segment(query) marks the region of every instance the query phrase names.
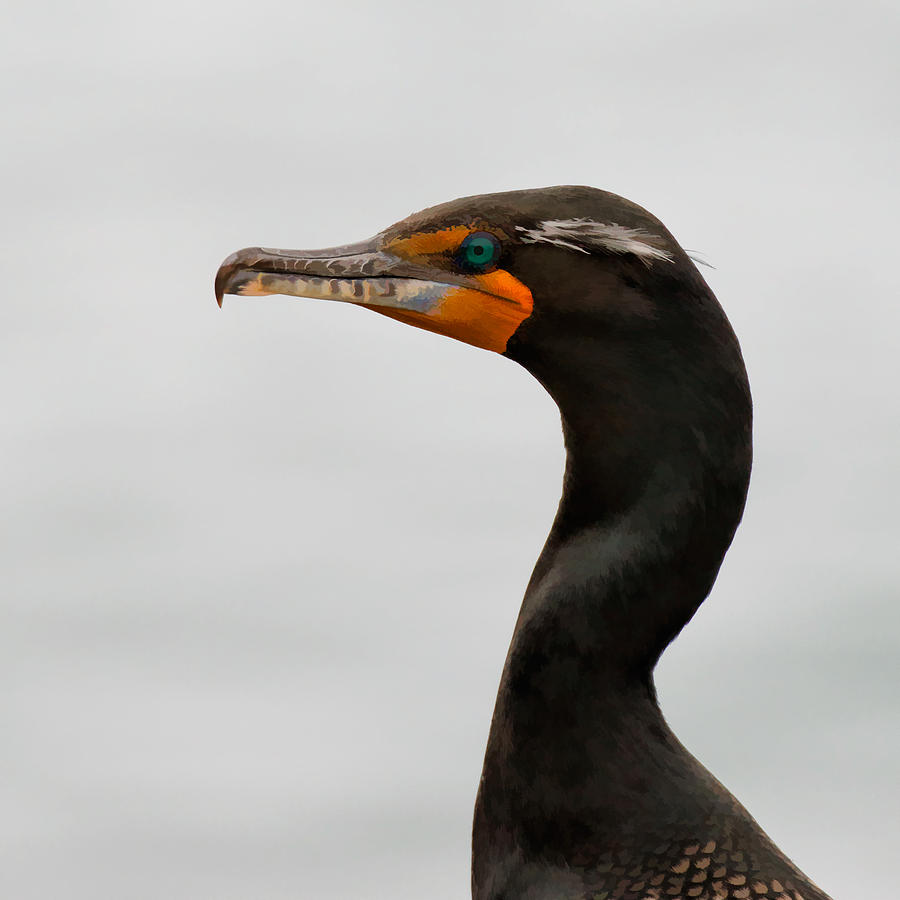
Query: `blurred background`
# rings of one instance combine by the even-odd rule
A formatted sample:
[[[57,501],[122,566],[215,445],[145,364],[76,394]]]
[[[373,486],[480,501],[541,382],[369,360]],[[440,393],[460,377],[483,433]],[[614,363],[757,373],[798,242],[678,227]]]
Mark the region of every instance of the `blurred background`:
[[[59,898],[466,898],[471,814],[498,677],[523,591],[557,505],[563,459],[557,412],[536,382],[509,360],[344,306],[281,298],[213,303],[212,280],[221,258],[243,245],[315,247],[362,239],[419,208],[466,194],[560,183],[592,184],[627,196],[658,214],[680,241],[716,266],[704,271],[743,343],[756,403],[756,463],[746,515],[713,594],[657,670],[663,709],[684,743],[727,784],[799,865],[836,898],[881,896],[896,867],[898,583],[898,182],[900,6],[887,2],[517,2],[159,2],[140,4],[19,4],[0,32],[2,115],[2,508],[0,520],[0,888],[16,900]]]

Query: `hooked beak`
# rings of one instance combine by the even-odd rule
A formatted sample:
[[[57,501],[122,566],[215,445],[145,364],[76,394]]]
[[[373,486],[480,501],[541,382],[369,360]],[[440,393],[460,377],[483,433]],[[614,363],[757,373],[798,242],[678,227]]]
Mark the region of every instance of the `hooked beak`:
[[[467,275],[405,259],[384,246],[382,234],[368,241],[321,250],[301,251],[248,247],[229,256],[221,265],[215,278],[215,295],[220,308],[225,294],[256,296],[276,294],[353,303],[426,330],[444,334],[485,349],[503,352],[509,337],[531,310],[531,292],[509,274],[500,270],[484,275]]]

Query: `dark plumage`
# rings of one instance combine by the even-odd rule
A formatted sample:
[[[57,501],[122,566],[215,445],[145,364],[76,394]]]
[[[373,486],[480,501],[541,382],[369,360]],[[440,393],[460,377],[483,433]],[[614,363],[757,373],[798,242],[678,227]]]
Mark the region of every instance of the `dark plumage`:
[[[731,794],[688,753],[668,728],[656,702],[652,673],[656,661],[708,594],[742,514],[751,466],[751,399],[739,345],[718,302],[689,258],[657,218],[624,199],[592,188],[563,187],[465,198],[418,213],[362,244],[311,252],[244,250],[226,260],[217,279],[217,293],[277,293],[350,300],[395,318],[504,353],[536,376],[560,407],[567,458],[560,508],[527,589],[501,680],[474,817],[472,892],[477,900],[524,898],[758,898],[764,900],[828,900],[790,863]]]

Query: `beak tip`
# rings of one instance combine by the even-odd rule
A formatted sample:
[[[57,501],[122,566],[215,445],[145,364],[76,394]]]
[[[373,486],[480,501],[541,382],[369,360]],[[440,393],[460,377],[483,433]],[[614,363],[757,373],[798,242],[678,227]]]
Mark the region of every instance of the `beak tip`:
[[[215,298],[220,309],[222,307],[224,294],[226,290],[226,283],[232,272],[232,268],[223,263],[217,272],[215,279],[214,288]]]
[[[228,293],[235,293],[231,288],[231,278],[242,269],[249,268],[258,261],[262,252],[259,247],[251,247],[236,252],[230,255],[223,261],[216,274],[214,287],[216,300],[219,307],[222,308],[224,295]]]
[[[219,308],[222,308],[225,290],[224,278],[222,278],[221,271],[216,276],[214,291],[217,304]]]

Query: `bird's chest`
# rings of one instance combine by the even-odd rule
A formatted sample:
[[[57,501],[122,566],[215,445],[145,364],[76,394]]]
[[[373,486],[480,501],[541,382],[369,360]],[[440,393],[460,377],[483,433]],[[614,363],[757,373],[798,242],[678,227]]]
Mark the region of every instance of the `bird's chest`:
[[[650,849],[635,850],[625,847],[596,854],[586,850],[565,865],[551,865],[508,860],[495,871],[488,891],[475,891],[475,900],[829,900],[824,894],[809,885],[790,865],[764,851],[754,852],[741,849],[729,838],[724,840],[662,840]]]

